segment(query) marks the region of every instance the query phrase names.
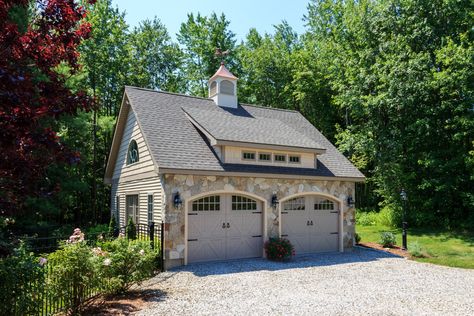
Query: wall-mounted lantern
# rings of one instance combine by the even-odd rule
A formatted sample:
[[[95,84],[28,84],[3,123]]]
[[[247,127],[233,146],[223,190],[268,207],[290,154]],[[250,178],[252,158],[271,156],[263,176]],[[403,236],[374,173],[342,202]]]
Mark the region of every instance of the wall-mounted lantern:
[[[271,200],[271,206],[276,209],[279,203],[278,197],[277,197],[276,193],[273,193]]]
[[[353,195],[349,195],[347,198],[347,205],[351,208],[353,208],[355,206],[355,202],[352,196]]]
[[[183,202],[180,195],[179,190],[175,195],[173,201],[174,207],[177,209],[181,209]]]

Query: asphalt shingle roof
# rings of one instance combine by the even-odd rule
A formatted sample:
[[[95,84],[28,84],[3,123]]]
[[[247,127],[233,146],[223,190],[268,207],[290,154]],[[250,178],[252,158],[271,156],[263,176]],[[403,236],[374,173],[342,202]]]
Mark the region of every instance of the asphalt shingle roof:
[[[239,105],[239,109],[223,109],[214,104],[214,100],[132,87],[126,87],[125,92],[130,102],[131,107],[137,117],[139,123],[152,155],[160,168],[211,171],[276,174],[310,176],[364,178],[363,174],[354,166],[312,125],[299,112],[247,105]],[[214,136],[219,139],[242,141],[300,147],[326,149],[325,153],[318,156],[318,169],[235,164],[224,164],[220,162],[214,151],[200,132],[187,117],[186,113],[194,119]]]

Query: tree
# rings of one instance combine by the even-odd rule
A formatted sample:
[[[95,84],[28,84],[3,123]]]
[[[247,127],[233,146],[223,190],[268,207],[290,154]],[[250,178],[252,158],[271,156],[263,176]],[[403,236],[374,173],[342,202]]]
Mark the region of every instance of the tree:
[[[376,186],[376,192],[386,204],[398,205],[400,188],[405,188],[410,198],[412,224],[457,226],[473,213],[472,194],[474,188],[473,171],[468,159],[474,137],[474,114],[471,110],[474,90],[472,15],[474,11],[473,1],[382,0],[378,1],[320,1],[311,1],[307,18],[311,37],[320,59],[328,66],[328,77],[333,93],[331,104],[347,113],[346,124],[340,127],[337,137],[339,145],[366,174]]]
[[[177,38],[182,47],[184,54],[184,65],[183,69],[184,75],[187,85],[187,91],[194,95],[205,97],[207,94],[207,81],[216,71],[220,62],[220,57],[215,55],[216,47],[224,51],[229,50],[229,54],[225,59],[227,67],[237,74],[239,73],[238,69],[234,69],[237,63],[235,59],[235,34],[228,29],[230,23],[226,18],[224,14],[218,16],[214,13],[209,17],[202,16],[199,14],[195,17],[192,13],[188,15],[188,20],[181,25]]]
[[[130,35],[131,55],[131,59],[134,67],[131,71],[131,82],[136,86],[146,88],[175,92],[184,92],[184,81],[181,76],[183,75],[178,71],[181,66],[182,53],[177,44],[173,43],[164,25],[155,17],[154,21],[146,20],[142,22],[137,26]]]
[[[65,86],[66,76],[57,72],[57,66],[67,65],[70,74],[76,73],[79,68],[77,48],[82,39],[87,38],[90,32],[90,24],[81,22],[86,14],[85,9],[73,1],[37,1],[32,3],[27,0],[7,1],[0,3],[0,147],[2,151],[0,158],[0,212],[4,215],[20,214],[27,196],[50,195],[56,188],[52,186],[40,186],[40,181],[45,175],[47,167],[53,162],[72,163],[78,159],[77,153],[69,150],[60,142],[51,122],[65,114],[74,115],[80,109],[87,110],[91,108],[90,100],[84,92],[73,92]]]

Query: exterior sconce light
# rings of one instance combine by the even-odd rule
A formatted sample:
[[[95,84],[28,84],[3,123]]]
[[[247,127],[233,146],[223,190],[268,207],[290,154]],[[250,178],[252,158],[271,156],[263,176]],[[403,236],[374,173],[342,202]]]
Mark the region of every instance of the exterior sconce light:
[[[353,208],[355,206],[355,202],[352,196],[350,194],[347,199],[347,205],[351,208]]]
[[[182,206],[183,202],[180,196],[179,190],[175,195],[173,201],[174,206],[176,209],[180,209]]]
[[[272,207],[276,209],[279,203],[278,197],[277,197],[276,193],[273,193],[271,200],[271,203]]]

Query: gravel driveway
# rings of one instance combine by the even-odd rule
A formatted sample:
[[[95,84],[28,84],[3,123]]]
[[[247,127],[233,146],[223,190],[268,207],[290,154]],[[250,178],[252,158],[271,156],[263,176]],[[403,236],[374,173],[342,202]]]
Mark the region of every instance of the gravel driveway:
[[[474,271],[419,263],[376,251],[356,248],[353,252],[324,254],[297,257],[292,262],[284,263],[269,262],[263,259],[252,259],[221,263],[194,264],[160,274],[143,287],[155,291],[155,295],[145,310],[140,311],[137,315],[368,315],[474,315]]]

